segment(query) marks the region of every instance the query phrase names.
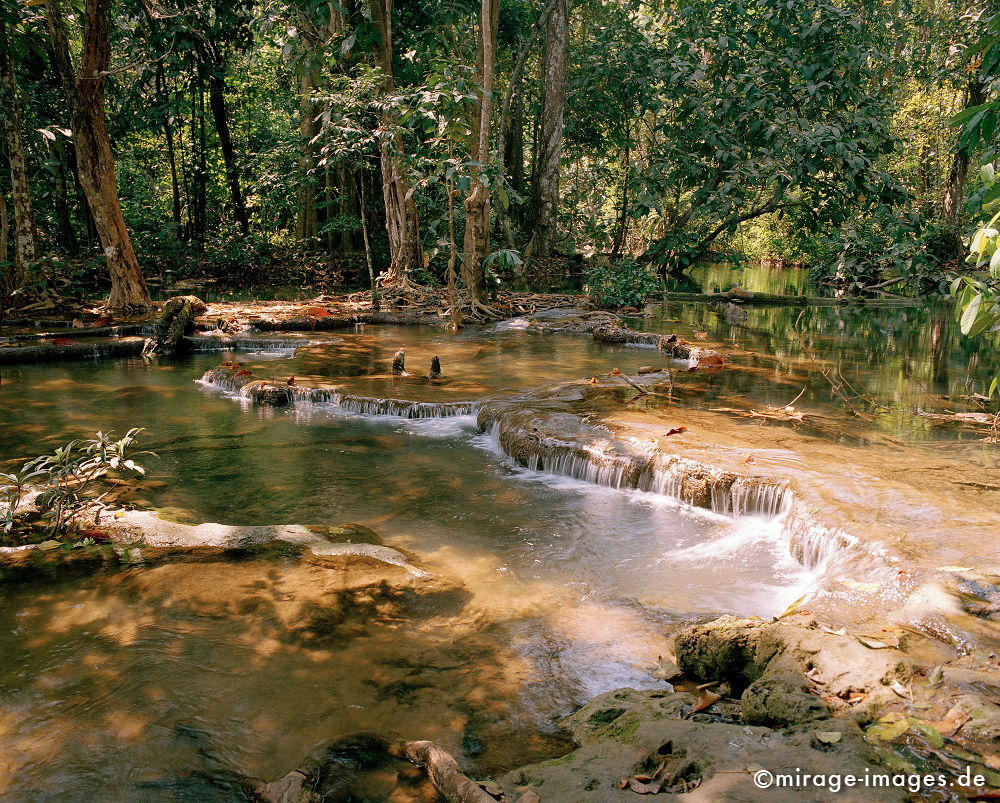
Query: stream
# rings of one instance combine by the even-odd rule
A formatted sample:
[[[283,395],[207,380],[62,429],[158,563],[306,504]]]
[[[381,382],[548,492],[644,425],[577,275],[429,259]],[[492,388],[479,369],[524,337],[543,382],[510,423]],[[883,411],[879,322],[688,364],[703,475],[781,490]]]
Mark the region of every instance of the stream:
[[[172,361],[118,360],[0,367],[0,462],[9,471],[25,458],[96,431],[145,427],[140,446],[156,452],[132,502],[184,523],[365,525],[431,573],[460,580],[461,590],[406,604],[338,595],[320,568],[281,554],[137,568],[53,583],[6,586],[0,604],[0,795],[3,799],[239,800],[237,777],[281,777],[320,741],[361,731],[396,732],[438,742],[474,775],[485,776],[566,752],[556,722],[591,697],[614,688],[661,688],[651,674],[668,633],[680,623],[728,612],[769,617],[825,585],[825,562],[801,563],[789,550],[779,514],[732,517],[649,491],[616,489],[512,463],[470,415],[414,418],[367,414],[330,402],[275,408],[256,405],[195,381],[222,360],[238,361],[259,376],[333,385],[352,394],[439,404],[511,396],[534,387],[662,362],[654,351],[603,346],[580,336],[539,333],[516,321],[484,334],[386,326],[303,336],[295,353],[264,337],[256,351],[197,353]],[[978,432],[935,424],[920,411],[981,409],[966,397],[996,366],[992,353],[957,335],[946,308],[763,308],[738,316],[700,304],[669,304],[632,323],[633,327],[697,338],[725,353],[732,370],[693,376],[680,405],[751,408],[795,402],[827,416],[812,433],[847,451],[891,439],[911,450],[939,449],[996,468]],[[861,408],[870,396],[893,408],[868,420],[850,412],[845,395]],[[403,345],[411,378],[387,376],[387,364]],[[437,355],[449,381],[438,386],[420,378]]]

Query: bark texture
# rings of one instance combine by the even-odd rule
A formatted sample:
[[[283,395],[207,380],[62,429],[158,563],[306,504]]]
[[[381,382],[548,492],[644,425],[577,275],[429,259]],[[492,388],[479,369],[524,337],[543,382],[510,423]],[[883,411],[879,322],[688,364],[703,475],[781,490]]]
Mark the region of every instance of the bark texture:
[[[34,216],[28,179],[27,163],[23,138],[24,119],[22,101],[19,95],[13,63],[6,46],[7,34],[5,29],[0,25],[0,114],[10,169],[14,226],[14,267],[8,278],[11,289],[18,287],[24,279],[26,266],[37,258]]]
[[[543,61],[543,93],[532,196],[533,203],[532,231],[526,254],[530,256],[549,257],[552,253],[556,242],[560,196],[559,176],[564,120],[564,112],[567,78],[568,30],[568,0],[557,0],[547,20]]]
[[[69,105],[80,180],[108,263],[111,279],[111,291],[107,304],[110,310],[127,313],[143,312],[151,309],[151,301],[122,214],[116,187],[114,161],[111,149],[104,104],[104,91],[110,55],[109,26],[109,0],[87,0],[83,29],[83,44],[80,71],[74,70],[60,0],[45,0],[46,14],[56,65]]]
[[[419,231],[419,220],[416,206],[410,194],[410,189],[399,154],[404,146],[398,134],[389,141],[383,141],[380,148],[382,187],[390,249],[390,265],[388,271],[379,278],[383,286],[403,288],[408,285],[410,273],[424,263]],[[375,50],[377,64],[382,72],[386,91],[391,91],[394,86],[392,58],[392,0],[370,0],[371,20],[378,34]],[[387,111],[381,125],[390,130],[395,129],[395,116]]]
[[[472,188],[465,202],[466,218],[463,253],[462,276],[472,293],[474,304],[485,304],[487,297],[484,261],[489,254],[490,242],[490,191],[478,175],[473,177]],[[489,159],[489,139],[493,97],[494,69],[499,11],[498,0],[482,0],[481,4],[477,59],[478,77],[482,90],[482,96],[478,104],[475,129],[476,137],[471,153],[473,161],[484,163]]]

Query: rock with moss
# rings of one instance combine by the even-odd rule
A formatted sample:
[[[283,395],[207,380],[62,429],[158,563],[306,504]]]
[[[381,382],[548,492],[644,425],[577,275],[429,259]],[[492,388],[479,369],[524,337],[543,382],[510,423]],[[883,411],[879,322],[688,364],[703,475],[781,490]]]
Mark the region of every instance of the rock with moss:
[[[154,327],[153,335],[146,343],[143,350],[144,356],[162,355],[171,356],[177,353],[183,348],[185,336],[193,333],[195,326],[195,319],[207,311],[207,305],[195,296],[177,296],[166,301],[162,307],[161,314]]]

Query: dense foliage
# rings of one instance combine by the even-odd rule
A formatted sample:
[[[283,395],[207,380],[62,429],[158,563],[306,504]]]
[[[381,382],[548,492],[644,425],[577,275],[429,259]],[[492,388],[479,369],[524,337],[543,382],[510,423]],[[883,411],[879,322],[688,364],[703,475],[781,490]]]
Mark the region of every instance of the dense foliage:
[[[977,163],[995,158],[997,31],[976,2],[948,0],[932,5],[844,0],[646,3],[641,0],[582,0],[563,9],[564,0],[402,4],[305,0],[202,2],[186,0],[45,0],[0,8],[0,115],[4,120],[0,254],[8,305],[45,304],[67,280],[88,293],[106,287],[107,210],[117,206],[146,280],[154,291],[189,279],[229,287],[277,284],[371,287],[375,297],[417,284],[474,284],[487,294],[500,283],[530,284],[551,256],[583,255],[603,266],[630,256],[663,273],[681,271],[698,260],[725,256],[806,262],[838,290],[935,290],[964,254],[963,236],[1000,193],[977,182]],[[115,164],[118,199],[87,183],[88,164],[102,152],[73,128],[103,117]],[[80,70],[106,59],[98,98],[88,98]],[[538,229],[553,207],[559,230],[539,241]],[[146,292],[133,275],[133,300]],[[60,19],[68,51],[60,56]]]

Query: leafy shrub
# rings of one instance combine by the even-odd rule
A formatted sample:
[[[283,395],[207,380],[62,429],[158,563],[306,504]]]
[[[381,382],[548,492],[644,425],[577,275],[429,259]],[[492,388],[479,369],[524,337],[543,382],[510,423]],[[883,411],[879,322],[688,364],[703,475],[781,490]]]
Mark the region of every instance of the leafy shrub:
[[[98,432],[94,439],[74,440],[47,455],[42,455],[28,460],[17,473],[0,473],[0,527],[8,533],[18,525],[18,509],[27,492],[34,487],[42,489],[33,503],[47,523],[50,535],[68,532],[89,512],[96,512],[95,521],[105,508],[104,500],[110,491],[102,491],[97,481],[110,475],[145,474],[145,469],[134,461],[134,457],[154,454],[148,451],[133,453],[133,447],[141,428],[131,428],[122,439],[113,439],[112,433]]]
[[[658,292],[660,288],[659,280],[648,268],[629,256],[608,265],[597,264],[587,271],[585,290],[592,301],[600,307],[610,309],[639,306],[648,298]]]

